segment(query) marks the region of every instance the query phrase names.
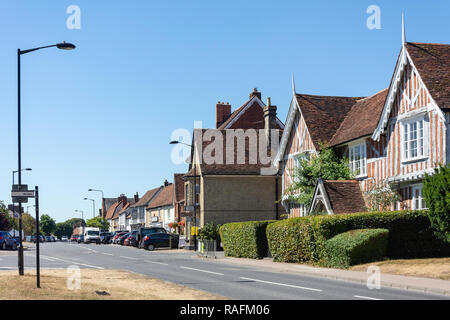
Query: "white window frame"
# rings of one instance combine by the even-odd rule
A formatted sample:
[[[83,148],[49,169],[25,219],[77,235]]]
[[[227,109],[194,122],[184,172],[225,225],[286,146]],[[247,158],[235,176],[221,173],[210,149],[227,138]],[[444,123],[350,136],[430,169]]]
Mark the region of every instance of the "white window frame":
[[[410,162],[421,161],[428,158],[429,141],[428,137],[429,127],[429,123],[425,114],[411,118],[403,119],[400,122],[400,142],[401,162]],[[415,139],[411,139],[412,126],[415,124],[416,135]],[[416,142],[415,146],[415,155],[412,154],[412,150],[414,150],[412,147],[412,142]],[[420,124],[420,123],[423,125],[420,131]],[[422,131],[421,137],[419,132]],[[422,145],[420,144],[420,140],[422,141]],[[407,140],[404,140],[406,136]]]
[[[412,209],[414,210],[418,210],[427,209],[425,203],[423,195],[423,185],[421,184],[417,184],[412,186]],[[416,195],[418,192],[419,196],[417,197]],[[418,204],[416,203],[417,201],[418,203]]]
[[[355,178],[367,177],[367,151],[366,140],[355,143],[348,146],[349,154],[349,163],[350,169],[352,173],[355,173],[356,175]],[[353,160],[356,148],[359,148],[360,156],[359,160]],[[361,173],[357,174],[356,173],[356,166],[359,161],[359,166],[360,172]]]

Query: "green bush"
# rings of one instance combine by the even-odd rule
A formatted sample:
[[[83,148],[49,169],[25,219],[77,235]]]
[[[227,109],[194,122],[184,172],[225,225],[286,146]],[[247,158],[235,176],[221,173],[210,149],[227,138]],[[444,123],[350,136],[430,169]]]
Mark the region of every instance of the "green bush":
[[[389,231],[386,229],[357,229],[341,233],[326,241],[325,246],[326,256],[327,254],[325,265],[329,267],[346,268],[356,264],[360,264],[383,259],[386,255],[388,242]]]
[[[357,229],[372,229],[381,228],[389,230],[389,240],[386,254],[390,258],[418,258],[450,256],[450,245],[439,239],[434,235],[426,211],[398,211],[396,212],[366,212],[362,213],[295,218],[279,221],[270,225],[267,231],[268,242],[274,261],[291,262],[309,262],[324,265],[327,258],[325,247],[326,241],[341,233]]]
[[[243,257],[257,259],[261,259],[267,255],[268,248],[266,234],[266,229],[267,225],[275,221],[250,221],[246,222],[228,223],[221,226],[219,230],[224,251],[226,256]]]
[[[431,175],[426,174],[423,185],[423,191],[425,202],[429,210],[429,217],[432,227],[440,238],[450,243],[450,166],[444,167],[435,168],[435,173]]]
[[[208,223],[203,226],[203,227],[199,229],[198,234],[198,238],[201,240],[213,240],[220,241],[220,237],[219,232],[220,225],[217,225],[213,223]]]

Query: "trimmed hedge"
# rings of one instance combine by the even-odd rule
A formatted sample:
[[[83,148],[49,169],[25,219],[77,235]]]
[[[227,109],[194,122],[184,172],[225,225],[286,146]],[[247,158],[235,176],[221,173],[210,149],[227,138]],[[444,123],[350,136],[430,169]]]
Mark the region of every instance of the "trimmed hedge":
[[[220,235],[224,251],[226,256],[243,257],[257,259],[262,259],[267,255],[268,249],[266,234],[266,228],[268,224],[275,222],[275,220],[270,221],[254,221],[244,222],[228,223],[221,226],[219,230]]]
[[[388,242],[389,231],[386,229],[357,229],[341,233],[326,241],[325,246],[325,250],[327,255],[326,262],[326,266],[331,267],[344,268],[348,268],[353,265],[360,264],[383,259],[386,255]]]
[[[351,230],[360,229],[372,229],[381,228],[389,230],[389,240],[386,254],[390,258],[418,258],[450,256],[450,245],[439,239],[433,233],[426,211],[398,211],[396,212],[369,212],[350,214],[292,218],[276,222],[267,227],[267,237],[270,251],[275,261],[288,262],[311,262],[315,264],[326,264],[326,258],[325,245],[326,241],[341,233]]]

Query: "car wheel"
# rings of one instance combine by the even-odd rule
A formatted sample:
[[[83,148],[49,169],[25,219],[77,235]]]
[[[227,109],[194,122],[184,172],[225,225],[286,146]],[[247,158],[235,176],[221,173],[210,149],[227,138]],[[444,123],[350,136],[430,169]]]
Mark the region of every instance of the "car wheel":
[[[156,247],[152,244],[150,244],[147,246],[148,250],[153,251],[155,248]]]
[[[12,248],[13,251],[16,251],[17,249],[17,244],[15,243],[13,243]]]
[[[6,244],[4,241],[2,245],[2,250],[6,250]]]

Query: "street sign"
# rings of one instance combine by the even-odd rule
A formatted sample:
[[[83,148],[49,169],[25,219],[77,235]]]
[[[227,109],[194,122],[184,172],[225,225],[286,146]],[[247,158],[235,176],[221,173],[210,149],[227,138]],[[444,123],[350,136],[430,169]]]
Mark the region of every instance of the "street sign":
[[[34,190],[28,190],[28,185],[22,184],[23,185],[15,184],[12,186],[12,190],[11,194],[13,203],[19,203],[17,202],[26,203],[28,202],[28,198],[34,198]]]

